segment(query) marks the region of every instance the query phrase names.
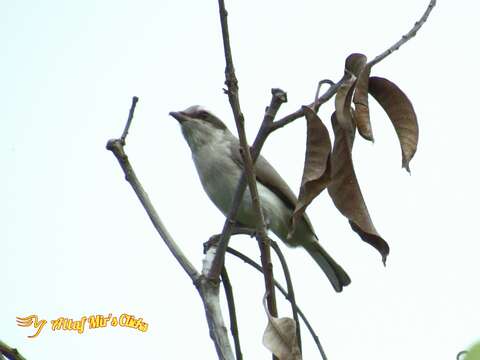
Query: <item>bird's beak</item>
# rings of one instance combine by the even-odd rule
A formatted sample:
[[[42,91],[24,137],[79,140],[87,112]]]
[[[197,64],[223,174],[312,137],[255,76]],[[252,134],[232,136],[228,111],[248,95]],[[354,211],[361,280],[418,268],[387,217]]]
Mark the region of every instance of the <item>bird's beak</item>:
[[[189,118],[188,116],[184,114],[185,113],[181,111],[179,112],[170,112],[169,115],[176,119],[179,123],[181,123],[185,121],[189,120]]]

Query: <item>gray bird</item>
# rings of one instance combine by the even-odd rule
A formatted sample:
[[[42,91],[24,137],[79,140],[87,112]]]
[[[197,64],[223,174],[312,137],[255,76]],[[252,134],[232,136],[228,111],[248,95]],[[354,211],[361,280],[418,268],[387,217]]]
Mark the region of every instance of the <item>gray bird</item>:
[[[221,120],[201,106],[192,106],[183,111],[169,113],[179,122],[183,135],[192,151],[192,157],[204,189],[217,208],[226,216],[229,212],[238,183],[243,170],[243,161],[240,151],[240,145],[238,139],[232,134]],[[297,200],[294,194],[287,184],[272,166],[260,155],[256,162],[255,167],[257,186],[261,204],[268,228],[287,245],[293,247],[301,246],[307,251],[322,269],[337,292],[350,283],[350,279],[347,274],[320,245],[311,223],[306,214],[301,219],[291,237],[287,237],[289,230],[290,220]],[[256,221],[249,190],[247,187],[237,214],[237,220],[239,224],[254,229]]]

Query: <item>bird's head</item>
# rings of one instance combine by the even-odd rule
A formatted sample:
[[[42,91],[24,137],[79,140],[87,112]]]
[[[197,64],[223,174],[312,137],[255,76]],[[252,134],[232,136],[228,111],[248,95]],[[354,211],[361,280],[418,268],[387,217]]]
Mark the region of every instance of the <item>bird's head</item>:
[[[226,134],[230,134],[229,130],[221,120],[213,114],[204,108],[198,105],[194,105],[182,111],[176,112],[170,112],[170,115],[176,119],[181,126],[182,132],[187,142],[192,150],[193,151],[206,144],[210,144],[225,140],[224,139]]]

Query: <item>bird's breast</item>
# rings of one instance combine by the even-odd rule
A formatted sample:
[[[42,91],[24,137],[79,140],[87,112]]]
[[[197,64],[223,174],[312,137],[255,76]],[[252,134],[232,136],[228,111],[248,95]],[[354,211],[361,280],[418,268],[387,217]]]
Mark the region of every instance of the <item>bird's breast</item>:
[[[230,208],[237,185],[241,174],[241,170],[237,164],[232,160],[230,153],[230,148],[222,144],[209,144],[201,147],[193,156],[193,159],[203,187],[209,197],[222,212],[222,213],[227,214]]]

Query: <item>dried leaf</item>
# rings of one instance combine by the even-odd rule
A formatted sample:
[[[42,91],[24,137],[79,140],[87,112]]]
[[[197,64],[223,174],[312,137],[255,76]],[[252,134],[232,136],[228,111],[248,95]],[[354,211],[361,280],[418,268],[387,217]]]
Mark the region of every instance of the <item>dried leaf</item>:
[[[368,140],[373,142],[374,139],[369,116],[368,93],[369,78],[370,74],[371,68],[368,64],[361,71],[358,77],[353,98],[353,103],[355,104],[354,119],[359,132],[362,137]]]
[[[353,166],[350,136],[339,123],[335,113],[332,116],[332,125],[335,135],[335,139],[333,149],[331,156],[331,181],[328,187],[328,191],[337,209],[348,219],[353,230],[358,233],[362,240],[368,243],[377,249],[380,252],[384,265],[389,251],[389,247],[385,240],[378,234],[372,222],[357,180]]]
[[[335,99],[335,109],[337,116],[338,122],[340,125],[348,135],[349,143],[350,147],[354,146],[353,145],[353,140],[355,131],[354,122],[351,111],[351,105],[354,88],[355,80],[356,80],[354,76],[351,76],[340,86],[337,92]]]
[[[345,65],[345,69],[349,71],[353,74],[358,78],[359,75],[362,70],[365,66],[367,62],[367,57],[363,54],[358,53],[354,53],[350,55],[346,58]]]
[[[368,81],[370,74],[371,66],[367,64],[367,59],[365,55],[355,53],[347,57],[345,64],[346,69],[356,76],[355,89],[354,88],[353,103],[355,104],[355,108],[353,118],[361,136],[370,141],[373,141],[373,135],[369,118],[368,97]],[[340,123],[342,120],[339,111],[336,109]],[[349,102],[347,106],[351,106]]]
[[[419,131],[416,115],[413,107],[407,96],[392,82],[386,79],[379,77],[370,77],[368,88],[369,93],[377,100],[386,112],[393,124],[400,142],[402,153],[402,166],[410,173],[409,163],[415,153],[417,148]]]
[[[268,310],[266,304],[266,297],[264,297],[264,305],[268,318],[268,323],[263,336],[263,345],[269,349],[279,360],[301,360],[302,358],[297,341],[296,330],[296,323],[293,319],[285,317],[280,319],[272,316]]]
[[[307,122],[307,133],[305,161],[299,196],[295,209],[292,216],[289,237],[294,231],[297,223],[303,216],[307,207],[327,186],[330,180],[330,165],[331,143],[329,134],[326,127],[318,116],[311,108],[304,106],[303,109]]]

